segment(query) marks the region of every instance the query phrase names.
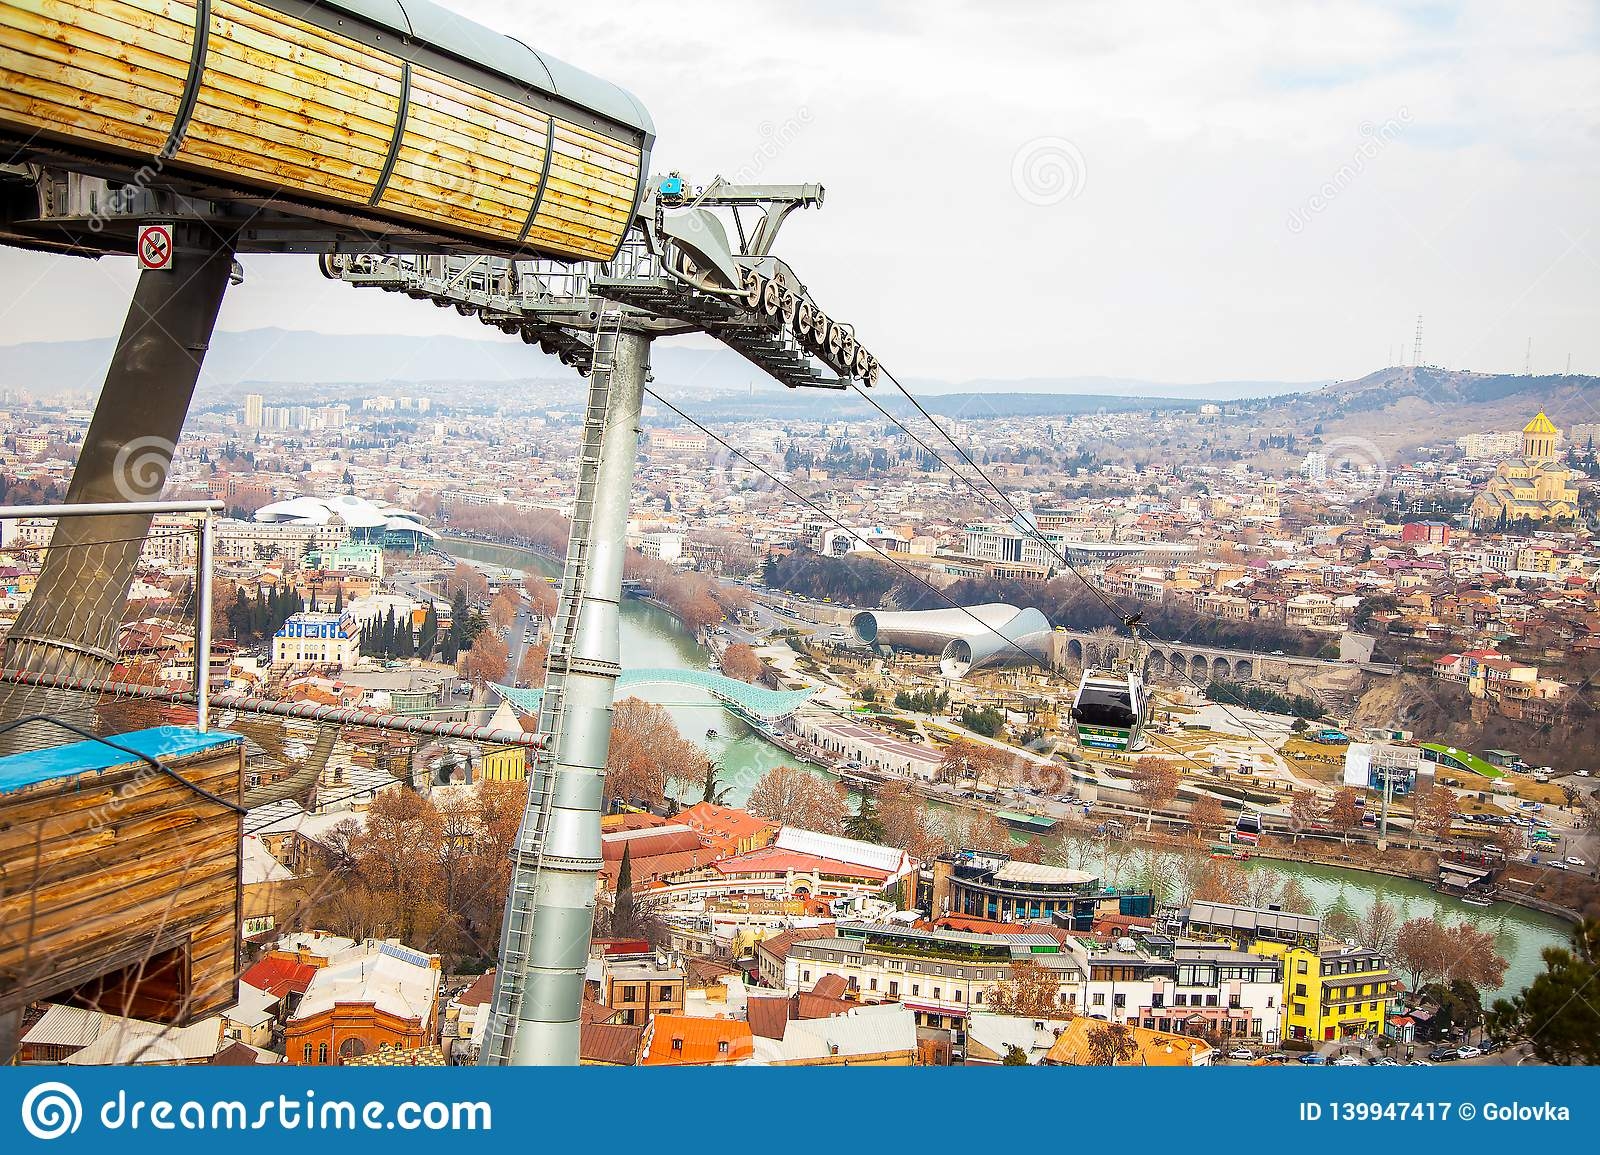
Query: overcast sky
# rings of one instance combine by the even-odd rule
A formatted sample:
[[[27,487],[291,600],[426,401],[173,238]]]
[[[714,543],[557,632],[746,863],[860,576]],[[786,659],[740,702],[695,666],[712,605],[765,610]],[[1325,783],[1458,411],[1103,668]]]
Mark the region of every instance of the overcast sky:
[[[696,182],[741,171],[762,181],[821,181],[827,205],[791,218],[779,246],[829,313],[851,323],[885,364],[903,376],[944,378],[1109,375],[1177,382],[1229,379],[1300,380],[1357,376],[1409,353],[1417,313],[1424,314],[1424,360],[1457,368],[1521,372],[1529,337],[1535,371],[1600,371],[1600,6],[1589,4],[845,3],[445,0],[462,13],[632,89],[656,119],[655,172],[678,168]],[[310,258],[252,257],[225,306],[222,327],[484,334],[483,326],[395,295],[356,292],[320,279]],[[0,343],[116,332],[133,275],[127,257],[93,263],[0,250]]]

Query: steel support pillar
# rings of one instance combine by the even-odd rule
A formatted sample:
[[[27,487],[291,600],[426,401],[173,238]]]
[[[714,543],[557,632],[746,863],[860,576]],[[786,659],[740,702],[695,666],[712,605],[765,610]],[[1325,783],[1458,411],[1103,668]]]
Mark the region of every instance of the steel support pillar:
[[[502,975],[495,1008],[509,1015],[509,1041],[501,1055],[491,1053],[493,1038],[486,1040],[484,1062],[523,1065],[578,1065],[580,1010],[602,856],[600,821],[616,679],[620,672],[619,628],[627,516],[635,466],[643,391],[648,368],[649,337],[621,331],[615,335],[609,372],[591,377],[590,405],[605,405],[586,534],[573,536],[563,599],[576,598],[576,616],[563,670],[558,671],[553,642],[551,686],[559,673],[559,715],[550,727],[555,744],[546,767],[544,818],[530,806],[518,844],[521,850],[509,900],[501,960],[503,971],[520,965],[520,974]],[[528,862],[530,835],[538,835],[537,862]],[[506,989],[518,992],[513,1000],[500,999]]]
[[[68,504],[150,501],[160,498],[233,266],[232,246],[204,224],[181,224],[174,229],[174,257],[169,269],[141,273],[68,489]],[[5,641],[0,667],[45,675],[92,681],[108,678],[116,661],[116,639],[122,611],[152,519],[148,512],[63,518],[57,522],[36,588]],[[0,690],[0,721],[32,714],[47,714],[82,703],[82,696],[39,687],[8,686]],[[0,753],[32,748],[42,739],[60,740],[56,730],[29,735],[30,725],[0,737]]]

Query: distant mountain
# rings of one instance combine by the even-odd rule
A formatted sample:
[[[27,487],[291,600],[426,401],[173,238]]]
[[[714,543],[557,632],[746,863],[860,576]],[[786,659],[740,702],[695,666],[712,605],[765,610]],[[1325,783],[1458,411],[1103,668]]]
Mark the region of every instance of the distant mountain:
[[[471,381],[564,380],[575,376],[555,361],[514,339],[471,336],[345,335],[268,328],[216,334],[206,358],[200,386],[206,392],[238,393],[248,386],[268,393],[272,384],[405,384],[428,396],[428,386]],[[920,396],[1017,394],[1093,398],[1095,408],[1107,397],[1185,400],[1220,400],[1286,394],[1315,388],[1323,382],[1272,382],[1248,381],[1172,384],[1106,377],[954,380],[906,379],[906,385]],[[115,343],[111,338],[54,342],[32,342],[0,347],[0,387],[25,389],[41,395],[98,390]],[[694,393],[754,390],[758,395],[777,387],[758,370],[726,348],[675,342],[660,343],[652,353],[655,381],[664,388]],[[1082,411],[1073,407],[1039,412]]]
[[[1388,367],[1358,379],[1338,382],[1307,393],[1272,399],[1255,407],[1250,419],[1261,433],[1304,432],[1309,423],[1320,424],[1324,437],[1364,437],[1385,450],[1404,448],[1468,433],[1520,429],[1534,413],[1542,408],[1559,427],[1596,421],[1600,395],[1600,377],[1577,375],[1526,375],[1477,373],[1426,367]]]

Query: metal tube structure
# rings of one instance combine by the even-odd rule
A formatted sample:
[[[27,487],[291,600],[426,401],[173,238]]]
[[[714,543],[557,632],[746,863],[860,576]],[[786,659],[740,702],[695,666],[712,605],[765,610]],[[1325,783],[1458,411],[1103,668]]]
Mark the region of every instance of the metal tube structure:
[[[231,244],[204,223],[187,223],[173,228],[173,256],[169,268],[141,273],[67,492],[67,504],[115,505],[156,501],[161,495],[233,265]],[[79,678],[108,678],[114,666],[116,639],[121,614],[151,522],[150,512],[115,512],[62,519],[56,528],[34,592],[5,640],[0,667]],[[0,687],[0,719],[57,712],[58,696],[40,687]],[[31,748],[40,740],[30,725],[0,737],[0,754]]]
[[[620,673],[619,628],[626,527],[649,352],[648,336],[620,331],[597,349],[597,359],[610,355],[610,364],[598,365],[591,381],[590,408],[605,407],[596,452],[579,464],[592,471],[592,491],[581,480],[563,598],[571,618],[553,640],[548,695],[554,689],[560,700],[550,724],[552,747],[537,776],[530,776],[529,804],[519,836],[513,880],[507,906],[493,1014],[481,1058],[484,1065],[578,1065],[580,1011],[601,860],[600,821],[616,679]]]
[[[196,577],[197,587],[196,675],[195,679],[197,712],[196,721],[197,729],[203,733],[209,729],[210,657],[212,637],[213,594],[211,577],[214,561],[214,518],[208,510],[202,516]]]

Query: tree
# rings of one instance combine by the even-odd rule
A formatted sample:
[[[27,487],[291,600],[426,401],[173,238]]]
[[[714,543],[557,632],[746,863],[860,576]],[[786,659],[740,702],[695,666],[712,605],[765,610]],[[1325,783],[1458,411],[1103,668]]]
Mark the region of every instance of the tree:
[[[1419,989],[1428,982],[1444,979],[1450,966],[1449,950],[1450,944],[1445,928],[1434,919],[1418,917],[1404,922],[1397,931],[1394,958],[1397,965],[1409,976],[1412,989]]]
[[[1029,1065],[1028,1054],[1016,1045],[1009,1045],[1000,1065],[1004,1066],[1016,1066]]]
[[[505,642],[497,633],[485,631],[459,659],[458,668],[463,678],[477,686],[505,682],[509,657],[509,650]]]
[[[993,774],[997,765],[1005,756],[992,747],[957,736],[946,746],[936,772],[939,782],[950,782],[983,779],[986,775]]]
[[[927,862],[946,850],[946,844],[932,825],[925,800],[906,782],[890,782],[880,789],[877,801],[879,822],[883,830],[883,844],[903,849],[913,857]]]
[[[1502,1037],[1524,1040],[1540,1062],[1557,1065],[1600,1065],[1600,1001],[1593,994],[1600,986],[1600,919],[1584,919],[1574,929],[1570,948],[1547,947],[1542,953],[1545,969],[1525,989],[1510,999],[1497,999],[1486,1018],[1489,1031]]]
[[[951,817],[948,824],[948,841],[952,847],[976,850],[989,853],[1008,853],[1014,849],[1009,829],[991,813],[986,811],[967,812],[965,818],[959,812]]]
[[[752,790],[746,806],[751,813],[785,826],[792,826],[821,833],[836,834],[842,830],[847,812],[842,792],[839,788],[807,771],[789,766],[778,766],[765,773]]]
[[[1335,794],[1327,812],[1327,820],[1332,827],[1342,833],[1348,842],[1348,834],[1359,825],[1363,808],[1358,804],[1358,795],[1355,789],[1350,787],[1341,787]]]
[[[1273,905],[1281,905],[1282,879],[1278,872],[1258,862],[1249,869],[1244,871],[1244,904],[1259,909],[1263,909]]]
[[[701,785],[701,801],[715,805],[725,805],[731,786],[722,781],[723,765],[714,758],[706,757],[704,761],[704,775]]]
[[[721,668],[723,673],[729,677],[749,683],[756,683],[763,674],[764,667],[751,646],[739,643],[726,647],[721,658]]]
[[[629,804],[656,807],[664,806],[669,793],[676,785],[699,784],[703,752],[680,735],[671,717],[663,707],[631,697],[616,703],[613,713],[605,786],[606,797]]]
[[[1322,916],[1322,932],[1335,942],[1348,943],[1354,940],[1358,932],[1359,924],[1359,917],[1342,891],[1329,906]]]
[[[488,616],[491,624],[498,630],[505,630],[513,623],[521,607],[521,597],[511,585],[503,585],[490,603]]]
[[[1175,798],[1181,775],[1176,765],[1161,759],[1148,757],[1138,760],[1133,769],[1133,784],[1147,810],[1147,831],[1152,827],[1154,809],[1164,808]]]
[[[1393,954],[1400,925],[1398,908],[1384,901],[1380,895],[1357,920],[1353,936],[1356,943],[1366,949],[1377,951],[1387,957]]]
[[[1208,831],[1220,831],[1226,824],[1226,816],[1220,800],[1212,794],[1202,792],[1190,807],[1189,818],[1194,836],[1198,839],[1206,839]]]
[[[1319,828],[1323,819],[1322,808],[1314,792],[1295,790],[1292,795],[1290,807],[1291,828],[1294,832],[1295,840],[1303,833]]]
[[[619,867],[615,898],[612,909],[612,932],[622,937],[629,937],[629,931],[621,928],[632,927],[636,916],[632,883],[631,846],[624,844],[623,854]]]
[[[548,646],[541,644],[524,646],[518,663],[517,682],[529,687],[543,687],[545,680],[545,675],[548,658]]]
[[[1291,875],[1285,879],[1279,900],[1281,907],[1287,912],[1313,916],[1316,912],[1315,904],[1298,879]]]
[[[457,562],[446,584],[446,588],[463,596],[463,603],[478,602],[485,600],[488,596],[488,580],[478,569],[466,562]]]
[[[1118,1023],[1097,1023],[1089,1029],[1087,1043],[1090,1060],[1093,1065],[1113,1066],[1131,1060],[1138,1052],[1132,1033],[1126,1025]]]
[[[1193,899],[1203,901],[1238,904],[1243,901],[1247,884],[1243,870],[1231,860],[1207,858],[1201,870],[1199,880],[1195,886]]]
[[[884,829],[878,813],[876,804],[869,792],[863,792],[860,797],[857,813],[847,816],[844,822],[844,833],[846,837],[870,843],[884,843]]]
[[[1465,921],[1445,929],[1446,956],[1448,960],[1443,976],[1451,982],[1465,984],[1480,992],[1498,989],[1503,984],[1508,966],[1507,960],[1499,953],[1493,932],[1478,929]]]
[[[1418,827],[1437,839],[1444,840],[1449,838],[1459,811],[1457,795],[1448,787],[1435,785],[1422,793],[1420,799],[1413,799],[1413,811]]]
[[[1042,1017],[1067,1018],[1073,1017],[1062,1005],[1059,991],[1060,981],[1057,973],[1033,960],[1025,959],[1011,963],[1008,978],[991,985],[986,993],[989,1013],[1032,1018]]]

